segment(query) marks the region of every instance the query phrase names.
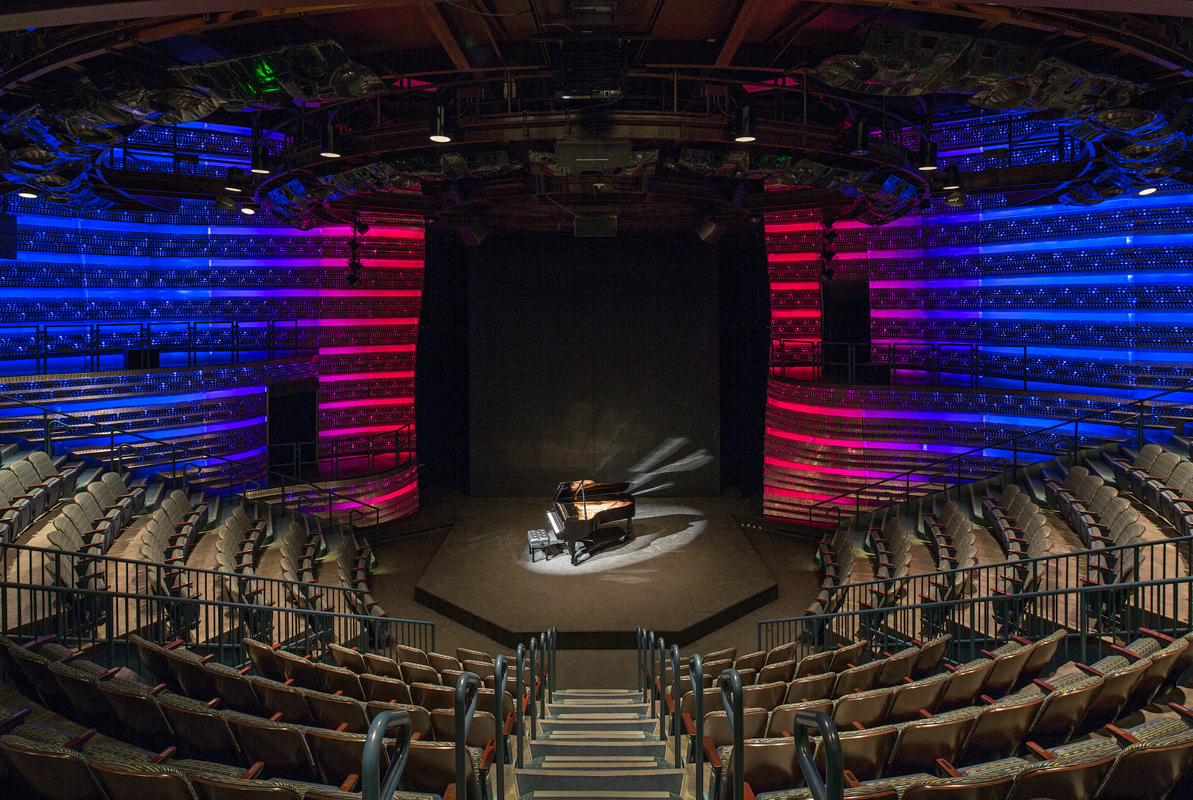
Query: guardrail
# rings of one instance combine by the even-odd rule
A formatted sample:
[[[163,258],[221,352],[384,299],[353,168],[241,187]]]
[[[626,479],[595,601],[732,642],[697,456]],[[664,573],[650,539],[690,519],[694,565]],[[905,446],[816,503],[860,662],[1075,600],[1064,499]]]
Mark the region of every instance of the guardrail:
[[[378,434],[361,441],[357,439],[345,442],[332,438],[330,442],[320,441],[286,443],[267,445],[268,463],[275,472],[288,475],[295,480],[311,480],[320,479],[337,481],[342,477],[357,477],[399,467],[413,459],[415,450],[413,425],[405,423],[393,431]],[[320,455],[325,449],[330,449],[329,455]]]
[[[1077,660],[1087,664],[1104,655],[1102,647],[1117,638],[1134,639],[1142,627],[1178,636],[1185,635],[1193,624],[1193,575],[1172,578],[1050,589],[1003,596],[969,596],[951,600],[926,602],[885,608],[841,610],[835,613],[759,621],[758,626],[759,650],[794,641],[803,641],[817,647],[837,642],[868,640],[875,650],[895,652],[921,636],[920,625],[928,619],[937,631],[951,634],[946,657],[955,664],[971,660],[1016,633],[1030,639],[1040,638],[1062,627],[1070,632],[1053,663]],[[1019,621],[1012,631],[1005,628],[1003,621],[1012,612]]]
[[[24,400],[9,394],[0,394],[0,403],[9,403],[36,410],[40,419],[43,435],[40,445],[48,454],[54,455],[54,432],[67,429],[71,438],[81,435],[80,431],[95,431],[97,436],[109,438],[108,460],[99,459],[110,471],[123,472],[126,467],[125,455],[145,456],[134,461],[134,470],[169,466],[169,473],[159,470],[157,475],[175,485],[179,483],[189,486],[202,480],[204,490],[218,495],[226,488],[228,498],[238,497],[245,503],[270,502],[247,497],[247,492],[263,488],[262,484],[281,488],[279,499],[284,508],[302,510],[302,506],[310,506],[313,512],[326,509],[328,521],[335,524],[337,513],[348,526],[371,517],[373,525],[380,524],[382,510],[374,505],[309,482],[296,481],[292,476],[268,469],[264,464],[251,464],[206,453],[202,449],[181,447],[176,443],[155,439]],[[207,479],[213,474],[222,478],[218,485]],[[117,437],[132,439],[118,442]]]
[[[1187,403],[1154,404],[1160,398],[1193,390],[1193,382],[1148,397],[1122,403],[1072,419],[1014,434],[959,453],[936,459],[903,472],[869,483],[851,491],[805,505],[808,531],[827,523],[836,527],[847,522],[846,514],[851,504],[855,516],[878,508],[924,498],[950,489],[948,478],[956,475],[955,487],[971,481],[1008,473],[1014,481],[1020,468],[1019,454],[1035,452],[1027,446],[1033,438],[1071,426],[1072,430],[1068,437],[1070,458],[1091,446],[1080,437],[1080,423],[1098,423],[1132,431],[1138,447],[1143,447],[1145,430],[1171,429],[1193,419]],[[966,459],[972,464],[976,458],[985,458],[986,451],[1011,451],[1009,469],[983,473],[965,469]],[[933,480],[925,482],[919,476],[926,473],[933,475]],[[1000,455],[995,462],[1008,463]],[[816,526],[814,518],[818,518],[822,525]],[[938,489],[936,480],[944,480]]]
[[[1004,578],[1014,575],[1018,584],[1024,586],[1038,585],[1041,591],[1073,592],[1083,587],[1088,561],[1092,553],[1114,560],[1122,551],[1131,550],[1137,566],[1142,563],[1144,574],[1167,576],[1186,570],[1193,556],[1193,535],[1162,540],[1053,555],[1017,561],[1006,561],[972,567],[846,584],[833,590],[832,604],[843,610],[861,609],[863,603],[875,604],[876,597],[897,595],[917,603],[919,598],[931,597],[937,586],[964,584],[972,597],[993,597],[1008,590]],[[796,617],[785,620],[768,620],[767,624],[787,623],[788,627],[775,641],[791,641],[798,622],[807,617]],[[887,608],[896,620],[901,620],[900,609],[908,606],[892,605]],[[1002,615],[1010,629],[1015,629],[1015,621],[1009,612]],[[1054,615],[1064,612],[1066,607],[1056,606],[1049,610]],[[916,631],[907,638],[919,637],[922,632]],[[1065,617],[1053,616],[1059,622]]]
[[[6,324],[0,325],[0,361],[6,374],[30,374],[17,369],[20,362],[32,362],[32,374],[51,374],[51,360],[70,359],[83,364],[66,364],[57,371],[77,371],[81,367],[90,372],[169,366],[182,366],[181,362],[161,364],[161,355],[184,354],[186,367],[204,364],[234,364],[294,357],[317,352],[318,327],[300,325],[300,320],[263,320],[212,320]],[[104,363],[108,357],[120,357],[120,364]],[[256,358],[246,359],[249,354],[256,354]]]
[[[246,636],[284,645],[288,651],[322,660],[329,654],[327,644],[334,642],[396,657],[399,643],[430,651],[435,647],[435,624],[430,621],[359,615],[348,611],[347,589],[339,586],[299,584],[279,579],[256,576],[251,579],[262,588],[256,604],[226,600],[225,581],[239,577],[229,573],[186,567],[176,567],[195,584],[196,597],[167,597],[148,594],[152,571],[163,569],[163,565],[104,556],[95,558],[91,567],[107,571],[109,585],[120,589],[87,589],[41,582],[48,576],[73,568],[76,554],[25,546],[7,545],[0,547],[9,570],[0,586],[0,615],[6,635],[36,637],[55,634],[62,643],[78,650],[105,654],[109,666],[133,666],[137,656],[127,637],[134,633],[160,643],[188,632],[189,647],[205,653],[215,653],[223,663],[244,663],[248,657],[241,639]],[[323,592],[326,611],[290,606],[291,593],[313,588]],[[198,621],[198,626],[185,633],[176,629],[180,608]]]

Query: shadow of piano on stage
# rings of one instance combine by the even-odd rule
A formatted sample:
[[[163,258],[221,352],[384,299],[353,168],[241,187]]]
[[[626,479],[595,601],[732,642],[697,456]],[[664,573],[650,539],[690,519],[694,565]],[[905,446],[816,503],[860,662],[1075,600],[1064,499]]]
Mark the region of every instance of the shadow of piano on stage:
[[[637,517],[632,536],[618,526],[609,526],[595,530],[591,536],[577,541],[582,547],[577,554],[577,565],[584,564],[596,556],[608,553],[634,552],[649,546],[658,540],[685,532],[696,522],[705,519],[704,515],[692,514],[671,514],[654,517]]]

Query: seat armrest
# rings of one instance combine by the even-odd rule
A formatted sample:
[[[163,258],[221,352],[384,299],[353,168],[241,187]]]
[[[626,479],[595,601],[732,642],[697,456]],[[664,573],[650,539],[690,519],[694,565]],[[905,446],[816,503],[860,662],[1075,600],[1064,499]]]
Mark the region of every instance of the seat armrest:
[[[716,747],[711,738],[706,736],[703,741],[703,745],[705,752],[705,759],[709,764],[710,768],[716,770],[720,770],[723,766]]]
[[[1056,756],[1050,751],[1033,742],[1030,741],[1025,744],[1029,751],[1041,758],[1041,760],[1048,761],[1055,760]]]

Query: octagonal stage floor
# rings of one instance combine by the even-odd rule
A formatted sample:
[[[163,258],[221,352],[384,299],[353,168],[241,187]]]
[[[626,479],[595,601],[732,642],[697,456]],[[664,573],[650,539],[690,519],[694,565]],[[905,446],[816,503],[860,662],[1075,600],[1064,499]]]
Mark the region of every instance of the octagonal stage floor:
[[[416,601],[510,648],[551,626],[557,626],[559,647],[571,649],[636,648],[636,629],[640,625],[663,635],[668,645],[690,643],[778,598],[777,584],[724,502],[717,498],[637,498],[632,538],[626,542],[608,541],[575,567],[566,552],[532,563],[527,544],[527,530],[546,527],[546,501],[542,498],[471,498],[462,505],[453,526],[414,589]]]

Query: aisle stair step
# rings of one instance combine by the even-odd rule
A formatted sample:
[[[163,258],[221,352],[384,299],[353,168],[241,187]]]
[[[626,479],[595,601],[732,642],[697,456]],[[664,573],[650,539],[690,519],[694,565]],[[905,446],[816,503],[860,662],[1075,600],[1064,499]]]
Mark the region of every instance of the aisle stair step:
[[[601,759],[626,755],[640,756],[654,758],[666,758],[667,743],[656,740],[633,739],[628,741],[624,739],[608,739],[603,736],[587,740],[568,740],[572,737],[541,739],[529,742],[531,758],[559,756],[564,756],[585,759]]]
[[[581,719],[569,718],[550,718],[539,721],[540,729],[547,733],[570,731],[590,731],[594,732],[619,731],[639,731],[645,733],[657,733],[658,721],[654,719],[644,718],[638,718],[631,715],[619,717],[614,714],[614,718],[596,719],[590,717]]]
[[[535,791],[591,791],[595,789],[622,791],[654,791],[681,794],[685,770],[651,768],[637,769],[632,768],[618,769],[561,769],[523,769],[515,772],[517,790],[520,795]]]

